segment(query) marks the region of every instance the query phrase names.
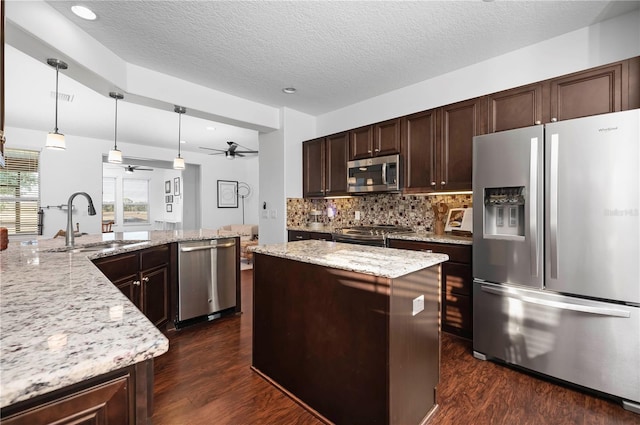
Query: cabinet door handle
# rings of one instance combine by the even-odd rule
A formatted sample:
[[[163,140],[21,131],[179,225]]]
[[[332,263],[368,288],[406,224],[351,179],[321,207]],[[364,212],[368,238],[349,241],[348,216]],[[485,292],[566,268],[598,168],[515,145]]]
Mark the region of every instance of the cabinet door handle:
[[[433,250],[431,249],[423,249],[420,251],[427,253],[433,253]]]
[[[377,148],[376,147],[375,152],[379,152],[380,150],[381,149]]]
[[[431,184],[431,186],[436,186],[436,182],[434,181],[432,181]]]
[[[370,150],[366,151],[370,154],[373,152]]]
[[[295,237],[296,239],[300,239],[300,240],[304,239],[304,237],[300,235],[296,235]]]
[[[141,285],[141,282],[137,280],[136,280],[132,282],[134,284],[132,285],[139,286]]]
[[[555,117],[553,117],[552,119],[551,117],[551,122],[556,122],[559,120]]]
[[[441,181],[441,185],[443,186],[447,183],[445,181]]]
[[[142,278],[142,280],[144,283],[148,283],[149,281],[149,277],[144,276],[146,277]]]

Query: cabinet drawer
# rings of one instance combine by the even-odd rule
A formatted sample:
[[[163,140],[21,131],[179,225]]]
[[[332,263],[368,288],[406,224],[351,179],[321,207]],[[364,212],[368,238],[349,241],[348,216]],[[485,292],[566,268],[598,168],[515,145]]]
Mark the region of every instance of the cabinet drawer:
[[[130,253],[121,254],[110,257],[95,260],[94,263],[103,274],[112,282],[120,280],[129,277],[138,273],[138,252],[134,252]]]
[[[147,270],[156,267],[168,264],[170,260],[170,256],[169,245],[163,245],[157,247],[146,249],[140,252],[140,266],[141,270]]]
[[[435,253],[443,253],[449,255],[449,261],[471,264],[471,245],[461,245],[438,243],[416,241],[398,240],[390,240],[388,245],[392,248],[426,251],[430,250]]]

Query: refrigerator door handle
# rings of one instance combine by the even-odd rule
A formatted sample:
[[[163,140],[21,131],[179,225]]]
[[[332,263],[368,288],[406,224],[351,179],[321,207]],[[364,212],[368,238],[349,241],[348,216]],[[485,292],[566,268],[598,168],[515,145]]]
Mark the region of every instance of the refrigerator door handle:
[[[550,155],[550,166],[549,173],[550,179],[549,204],[550,260],[550,276],[553,280],[558,278],[558,236],[557,232],[558,212],[558,148],[559,134],[551,134]]]
[[[536,278],[538,275],[539,264],[537,228],[537,194],[538,190],[537,186],[538,180],[538,137],[531,138],[529,189],[529,231],[530,249],[531,275]]]
[[[586,313],[605,316],[609,316],[626,318],[630,318],[630,312],[625,310],[612,308],[606,308],[559,301],[548,300],[516,293],[508,289],[482,285],[481,290],[485,292],[507,297],[519,300],[523,302],[549,307]]]

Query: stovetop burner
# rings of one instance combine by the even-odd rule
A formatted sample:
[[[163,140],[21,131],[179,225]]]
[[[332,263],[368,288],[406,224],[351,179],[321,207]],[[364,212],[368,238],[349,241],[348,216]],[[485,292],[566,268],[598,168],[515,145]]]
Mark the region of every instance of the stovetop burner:
[[[391,234],[409,233],[413,233],[413,231],[410,227],[406,227],[393,225],[383,225],[360,226],[356,226],[337,229],[333,234],[333,241],[373,245],[384,246],[386,237]]]

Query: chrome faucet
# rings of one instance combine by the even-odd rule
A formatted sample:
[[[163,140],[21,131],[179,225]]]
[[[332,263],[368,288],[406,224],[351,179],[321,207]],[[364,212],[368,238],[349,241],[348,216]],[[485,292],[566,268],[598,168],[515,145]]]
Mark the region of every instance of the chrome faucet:
[[[72,219],[73,199],[78,195],[83,195],[88,201],[88,214],[92,216],[97,214],[93,204],[92,198],[85,192],[76,192],[71,195],[68,200],[67,207],[67,227],[66,231],[65,240],[66,247],[74,248],[74,233]]]

